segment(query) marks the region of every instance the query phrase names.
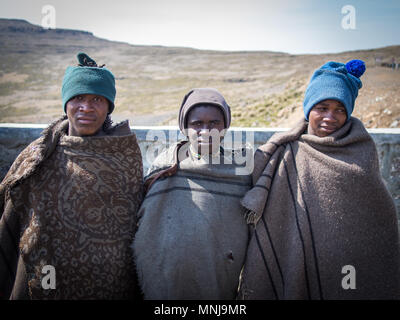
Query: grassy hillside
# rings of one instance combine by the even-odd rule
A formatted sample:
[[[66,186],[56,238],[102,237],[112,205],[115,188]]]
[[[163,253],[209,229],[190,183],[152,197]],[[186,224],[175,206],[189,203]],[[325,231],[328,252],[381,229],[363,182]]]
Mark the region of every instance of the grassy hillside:
[[[116,108],[113,114],[114,121],[129,119],[132,125],[145,125],[176,124],[178,110],[184,94],[194,87],[215,87],[225,96],[233,111],[233,126],[275,126],[290,127],[302,113],[301,105],[305,88],[313,70],[329,60],[345,62],[353,58],[364,59],[368,69],[362,78],[364,86],[360,91],[354,115],[362,119],[367,127],[400,127],[400,69],[395,70],[375,65],[375,57],[381,57],[383,62],[390,62],[393,56],[400,63],[400,45],[370,50],[318,55],[293,55],[275,52],[226,52],[155,46],[136,46],[97,38],[89,32],[63,29],[47,30],[22,20],[0,19],[0,122],[48,123],[62,114],[60,93],[63,74],[67,65],[76,65],[76,54],[81,51],[85,52],[100,64],[104,63],[116,76],[117,89]]]

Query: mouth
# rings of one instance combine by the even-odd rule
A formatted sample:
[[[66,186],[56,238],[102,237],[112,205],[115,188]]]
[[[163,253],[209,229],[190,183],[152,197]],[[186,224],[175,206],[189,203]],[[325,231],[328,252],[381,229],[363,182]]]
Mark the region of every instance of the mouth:
[[[203,145],[207,145],[211,144],[211,141],[205,140],[197,140],[197,143]]]
[[[197,140],[197,144],[200,146],[205,147],[212,147],[210,146],[216,147],[220,145],[221,144],[216,141],[211,141],[211,139],[209,140]]]
[[[77,117],[77,122],[79,122],[81,124],[91,124],[95,122],[96,120],[96,119],[89,117]]]
[[[210,144],[212,140],[211,136],[198,136],[196,139],[197,143],[202,144]]]
[[[337,127],[336,126],[328,125],[322,125],[321,124],[320,129],[323,131],[331,133],[337,130]]]

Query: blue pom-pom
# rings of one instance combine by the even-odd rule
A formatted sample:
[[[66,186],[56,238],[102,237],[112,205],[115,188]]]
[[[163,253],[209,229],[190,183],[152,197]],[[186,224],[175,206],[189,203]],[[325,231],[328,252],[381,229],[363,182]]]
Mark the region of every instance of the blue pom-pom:
[[[355,59],[357,60],[352,60],[346,63],[346,68],[349,73],[358,78],[364,73],[366,69],[365,64],[362,60],[359,60]]]

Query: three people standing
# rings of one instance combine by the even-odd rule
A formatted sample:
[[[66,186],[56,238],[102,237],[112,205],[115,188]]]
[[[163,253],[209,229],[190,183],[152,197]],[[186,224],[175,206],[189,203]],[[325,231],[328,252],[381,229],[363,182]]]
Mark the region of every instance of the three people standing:
[[[186,139],[173,145],[158,156],[143,179],[141,153],[135,136],[126,122],[113,126],[110,116],[114,109],[115,83],[112,73],[84,54],[78,54],[79,66],[67,68],[63,82],[62,97],[65,116],[52,124],[18,156],[0,186],[0,298],[29,299],[136,299],[142,293],[146,299],[398,299],[400,291],[399,240],[395,205],[381,177],[376,147],[360,120],[351,117],[366,66],[359,59],[347,63],[329,62],[316,70],[309,83],[304,100],[304,118],[290,131],[276,134],[254,153],[254,171],[238,174],[243,165],[236,160],[245,154],[253,160],[252,150],[245,148],[224,148],[223,139],[231,123],[231,110],[224,97],[215,88],[192,89],[184,98],[179,111],[179,126]],[[41,286],[42,270],[48,264],[57,270],[57,289],[47,291]],[[343,269],[350,265],[356,272],[357,286],[350,291],[343,287]]]

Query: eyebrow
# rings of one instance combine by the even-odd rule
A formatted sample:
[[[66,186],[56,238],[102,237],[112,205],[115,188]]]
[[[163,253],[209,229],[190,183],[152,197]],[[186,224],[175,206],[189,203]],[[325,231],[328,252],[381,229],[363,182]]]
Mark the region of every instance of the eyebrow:
[[[323,106],[329,106],[329,103],[323,102],[318,103]],[[340,103],[335,106],[338,107],[345,109],[345,108],[342,103]]]
[[[200,122],[221,122],[224,120],[218,119],[213,119],[207,120],[199,119],[193,118],[195,119],[192,119],[188,121],[189,123]]]

